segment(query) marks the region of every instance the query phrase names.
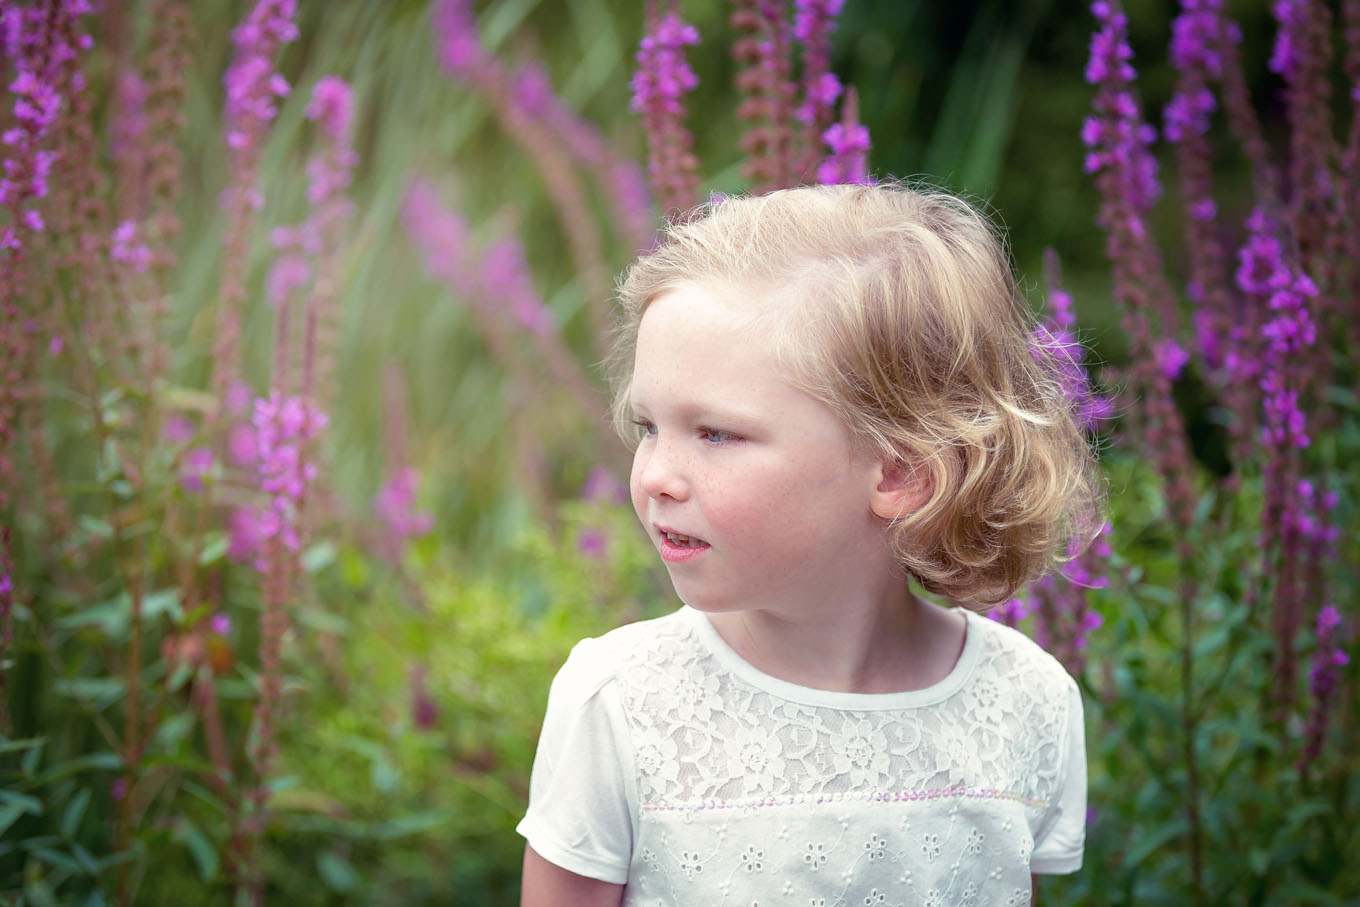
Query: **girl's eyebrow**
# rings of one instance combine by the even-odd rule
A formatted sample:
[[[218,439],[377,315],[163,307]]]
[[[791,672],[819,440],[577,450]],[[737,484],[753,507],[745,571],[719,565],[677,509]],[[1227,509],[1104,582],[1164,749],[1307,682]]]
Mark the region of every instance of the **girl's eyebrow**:
[[[714,423],[748,425],[758,422],[761,417],[759,412],[738,407],[718,406],[693,402],[683,402],[673,407],[674,414],[682,420],[704,423]],[[636,398],[630,398],[629,405],[635,414],[648,409],[644,401],[640,401]]]

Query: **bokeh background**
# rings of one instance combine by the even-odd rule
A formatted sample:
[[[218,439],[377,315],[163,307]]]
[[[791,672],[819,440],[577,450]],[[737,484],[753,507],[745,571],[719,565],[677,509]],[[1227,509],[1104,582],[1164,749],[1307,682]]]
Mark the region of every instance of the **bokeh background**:
[[[563,157],[547,116],[518,127],[503,95],[440,60],[451,39],[426,0],[301,2],[271,65],[292,86],[262,126],[249,174],[226,144],[225,79],[253,1],[105,0],[71,19],[94,43],[77,57],[88,86],[61,108],[89,130],[54,163],[52,193],[19,203],[48,213],[6,270],[6,319],[37,340],[7,340],[11,369],[3,520],[9,528],[0,753],[0,902],[16,904],[516,904],[522,843],[515,835],[549,682],[575,640],[677,605],[619,490],[629,456],[589,393],[603,400],[600,322],[612,280],[639,249],[614,212],[610,180]],[[1086,697],[1091,793],[1086,870],[1041,883],[1044,903],[1356,903],[1356,672],[1334,654],[1355,629],[1357,407],[1348,333],[1323,334],[1314,354],[1336,364],[1304,397],[1316,442],[1301,469],[1332,495],[1313,561],[1328,600],[1308,600],[1284,643],[1268,606],[1289,557],[1262,528],[1270,450],[1235,457],[1221,380],[1196,361],[1168,381],[1189,454],[1190,518],[1177,523],[1142,410],[1148,398],[1098,218],[1103,200],[1079,135],[1097,92],[1083,75],[1096,22],[1087,4],[1062,0],[847,0],[832,39],[832,71],[856,90],[873,173],[932,180],[972,198],[1002,224],[1033,309],[1049,313],[1055,252],[1093,377],[1115,413],[1092,433],[1110,482],[1111,526],[1069,611],[1035,611],[1019,624],[1063,652]],[[540,66],[560,99],[628,162],[645,165],[648,145],[629,90],[648,7],[636,0],[495,0],[468,5],[483,53],[506,73]],[[239,539],[234,514],[268,499],[255,461],[230,459],[230,428],[252,423],[221,382],[224,309],[240,323],[229,376],[254,396],[309,394],[329,421],[297,450],[318,468],[297,516],[297,552]],[[686,55],[699,80],[687,103],[700,181],[695,200],[746,190],[729,2],[685,0],[678,11],[702,38]],[[329,74],[352,89],[350,209],[326,225],[308,277],[280,304],[270,283],[283,256],[275,228],[308,222],[308,159],[331,146],[307,111],[315,84]],[[1276,159],[1288,160],[1292,127],[1282,80],[1268,65],[1279,24],[1269,3],[1232,2],[1249,94]],[[1132,0],[1124,5],[1143,113],[1156,124],[1176,85],[1167,49],[1179,3]],[[1241,148],[1217,121],[1211,133],[1221,240],[1232,257],[1259,195]],[[1186,220],[1170,149],[1159,143],[1165,191],[1149,217],[1180,309],[1190,311]],[[294,356],[308,301],[326,300],[334,335],[320,344],[318,386],[298,391],[300,365],[278,368],[280,311],[291,308]],[[160,140],[178,152],[136,166],[172,175],[165,192],[138,194],[125,163]],[[119,144],[132,104],[119,87],[126,71],[144,76],[150,126]],[[114,257],[107,237],[130,219],[150,249],[149,269]],[[1352,118],[1340,25],[1331,104],[1342,144]],[[548,313],[548,340],[494,308],[524,297]],[[1286,709],[1275,686],[1286,653],[1296,664]],[[1312,618],[1328,603],[1344,618],[1332,638]],[[598,252],[591,274],[580,268],[580,224]],[[0,7],[41,13],[69,6],[46,0]],[[259,206],[233,207],[232,197],[253,185]],[[1320,749],[1301,759],[1310,732],[1323,720]],[[579,203],[563,211],[562,167]],[[1307,666],[1331,658],[1327,688]],[[153,116],[168,95],[183,119]],[[160,343],[167,364],[150,370],[148,349]],[[152,221],[169,213],[179,226],[156,233]],[[1051,588],[1032,602],[1067,601]]]

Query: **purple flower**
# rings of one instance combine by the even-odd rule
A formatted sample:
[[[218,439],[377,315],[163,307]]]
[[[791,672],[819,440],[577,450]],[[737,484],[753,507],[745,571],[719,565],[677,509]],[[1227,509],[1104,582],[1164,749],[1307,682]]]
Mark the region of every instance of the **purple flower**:
[[[1190,358],[1189,353],[1183,349],[1175,339],[1167,337],[1157,340],[1154,345],[1154,352],[1158,368],[1171,381],[1178,379]]]
[[[312,99],[305,111],[307,118],[318,122],[333,142],[342,142],[347,138],[353,118],[353,99],[351,89],[345,81],[334,75],[328,75],[319,79],[313,90]]]
[[[228,615],[220,612],[213,615],[210,620],[209,625],[212,632],[216,634],[225,636],[231,631],[231,621]]]
[[[698,180],[692,148],[692,137],[684,124],[685,118],[684,96],[697,85],[697,78],[686,62],[684,48],[699,42],[698,30],[685,23],[673,12],[659,19],[652,30],[641,39],[636,57],[637,67],[630,82],[632,97],[630,108],[641,115],[648,150],[647,169],[658,201],[664,211],[687,210],[693,203]]]
[[[1306,0],[1276,0],[1272,7],[1272,11],[1279,24],[1276,38],[1268,65],[1270,69],[1284,77],[1288,81],[1292,81],[1297,73],[1300,61],[1298,50],[1300,39],[1299,31],[1306,25]]]
[[[118,76],[115,90],[117,114],[111,141],[111,149],[115,156],[121,157],[137,147],[148,128],[145,106],[147,97],[147,86],[141,76],[133,69],[123,69]]]
[[[511,89],[512,99],[525,111],[536,116],[546,116],[557,100],[548,76],[541,62],[533,61],[522,66],[514,73]]]
[[[698,79],[685,60],[684,47],[699,44],[699,35],[696,29],[672,13],[662,18],[653,32],[642,39],[636,57],[638,67],[630,83],[632,94],[631,108],[636,112],[657,112],[674,115],[683,114],[682,98],[697,85]]]
[[[297,522],[300,502],[306,488],[317,476],[317,467],[304,459],[305,445],[327,425],[327,416],[299,397],[285,397],[275,391],[267,398],[256,398],[252,420],[257,434],[258,458],[257,473],[260,487],[271,499],[258,519],[262,539],[278,538],[288,551],[296,553],[301,549]]]
[[[229,543],[227,553],[229,558],[239,563],[251,562],[259,554],[263,539],[260,528],[259,515],[253,510],[246,507],[239,507],[232,511],[229,521],[228,532]]]
[[[1132,220],[1127,226],[1137,234],[1144,229],[1139,219],[1159,194],[1156,160],[1147,148],[1156,137],[1156,131],[1141,120],[1139,106],[1129,87],[1136,74],[1131,64],[1132,52],[1127,40],[1127,18],[1103,1],[1091,5],[1100,27],[1093,36],[1086,74],[1088,81],[1101,88],[1094,103],[1096,116],[1085,121],[1080,134],[1089,149],[1084,168],[1089,173],[1111,172],[1119,194],[1128,204]]]
[[[1189,210],[1190,216],[1196,220],[1201,221],[1213,221],[1217,216],[1218,210],[1215,201],[1211,198],[1201,198],[1190,203]]]
[[[211,449],[206,447],[196,447],[186,452],[182,461],[180,475],[180,484],[185,491],[198,493],[203,490],[205,480],[211,472],[214,459]]]
[[[795,112],[795,116],[800,122],[811,123],[815,121],[818,109],[829,109],[834,105],[843,92],[843,86],[835,74],[827,72],[821,74],[817,79],[807,86],[806,100]]]
[[[582,486],[580,497],[587,502],[607,502],[620,505],[628,502],[629,494],[627,485],[619,480],[606,467],[598,466],[591,470]]]
[[[250,406],[252,398],[251,390],[248,385],[238,379],[231,383],[224,397],[224,403],[228,412],[235,415],[244,414]]]
[[[315,205],[336,199],[351,183],[353,169],[357,162],[357,154],[350,148],[336,148],[330,154],[317,157],[308,162],[307,169],[309,180],[307,191],[308,201]],[[343,203],[336,209],[341,217],[347,217],[350,212],[349,203]]]
[[[442,65],[455,74],[474,75],[484,66],[486,55],[477,32],[476,25],[468,0],[444,0],[435,7],[432,16],[434,30],[439,38],[439,58]]]
[[[1126,38],[1127,18],[1121,13],[1114,13],[1109,4],[1104,2],[1092,3],[1092,13],[1103,26],[1092,36],[1085,76],[1087,82],[1093,85],[1114,82],[1131,82],[1136,75],[1130,62],[1133,55]]]
[[[1299,770],[1304,770],[1317,758],[1327,734],[1333,701],[1340,679],[1341,670],[1349,664],[1350,658],[1338,638],[1343,622],[1340,612],[1334,605],[1328,604],[1320,609],[1315,620],[1316,646],[1309,676],[1309,690],[1312,697],[1312,703],[1304,737],[1304,743],[1299,760]]]
[[[1225,38],[1235,43],[1241,36],[1234,30],[1226,30],[1222,17],[1223,0],[1182,0],[1180,13],[1173,22],[1170,55],[1173,66],[1182,71],[1193,69],[1201,71],[1208,76],[1217,78],[1222,70],[1222,42]]]
[[[572,112],[555,93],[542,63],[530,62],[520,67],[511,77],[510,99],[521,116],[540,121],[552,131],[573,158],[595,172],[609,188],[608,198],[640,249],[650,243],[653,232],[651,202],[642,168],[620,154],[594,125]]]
[[[417,177],[405,195],[401,210],[402,220],[408,234],[420,248],[426,270],[432,276],[449,284],[459,295],[476,298],[478,291],[478,283],[468,264],[471,245],[470,227],[463,218],[445,208],[439,200],[437,189],[425,179]]]
[[[11,594],[13,588],[11,579],[8,574],[0,574],[0,596],[7,596]]]
[[[254,467],[257,461],[258,443],[255,429],[248,423],[237,421],[232,423],[228,431],[227,450],[227,455],[230,462],[239,467]]]
[[[1109,399],[1096,393],[1084,362],[1085,350],[1075,336],[1076,319],[1071,294],[1052,285],[1049,290],[1049,315],[1045,322],[1037,327],[1031,339],[1031,348],[1036,360],[1043,361],[1046,357],[1054,368],[1064,394],[1084,429],[1093,431],[1113,414],[1113,406]],[[1056,255],[1052,255],[1051,271],[1057,272]]]
[[[373,505],[389,536],[399,543],[403,540],[427,534],[433,527],[433,516],[427,511],[419,511],[416,507],[417,488],[419,483],[419,471],[407,466],[391,477],[374,498]]]
[[[843,8],[845,0],[795,0],[794,36],[801,42],[807,43],[813,40],[823,23],[834,21]]]
[[[417,728],[424,730],[430,730],[435,727],[438,719],[438,708],[427,692],[426,683],[426,671],[423,665],[418,664],[411,669],[410,676],[410,688],[412,707],[412,719]]]
[[[133,220],[124,220],[113,231],[109,257],[116,261],[128,264],[135,273],[142,273],[146,271],[151,261],[151,250],[144,244],[136,242],[137,226]]]
[[[1010,627],[1015,627],[1030,614],[1030,608],[1028,603],[1024,598],[1015,597],[987,612],[986,617]]]
[[[289,94],[289,84],[274,70],[271,59],[280,45],[295,40],[299,33],[293,21],[297,8],[296,0],[259,0],[245,20],[233,30],[232,39],[236,49],[234,57],[223,77],[226,99],[224,107],[227,145],[234,151],[245,152],[254,148],[263,137],[265,127],[276,115],[275,99]]]
[[[1192,93],[1178,93],[1174,95],[1165,110],[1165,137],[1170,141],[1180,141],[1189,134],[1202,135],[1208,131],[1209,117],[1216,108],[1216,102],[1212,93],[1206,87]]]
[[[865,184],[870,181],[866,174],[868,152],[870,148],[870,135],[867,127],[850,121],[833,123],[823,134],[823,140],[830,150],[830,154],[817,170],[817,180],[823,184],[852,183]],[[847,112],[847,121],[850,116]]]
[[[266,295],[272,307],[279,308],[298,289],[304,286],[311,280],[312,270],[305,257],[295,254],[286,254],[278,256],[271,265],[265,279]]]
[[[603,532],[594,528],[586,528],[578,535],[578,549],[582,555],[589,559],[602,562],[606,560],[607,554],[607,539]]]
[[[511,315],[523,327],[536,334],[544,335],[554,331],[555,323],[550,310],[533,289],[521,245],[517,239],[509,237],[491,247],[485,254],[482,267],[484,291],[489,299],[503,299],[508,303]]]

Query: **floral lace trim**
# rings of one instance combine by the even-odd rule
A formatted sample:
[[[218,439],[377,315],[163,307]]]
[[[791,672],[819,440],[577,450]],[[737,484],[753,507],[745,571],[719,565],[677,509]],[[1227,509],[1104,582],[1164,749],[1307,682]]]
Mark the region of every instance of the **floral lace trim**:
[[[947,788],[901,791],[854,791],[783,797],[761,797],[726,799],[709,799],[684,802],[642,802],[641,809],[646,812],[681,812],[723,809],[750,810],[773,807],[833,804],[849,802],[890,803],[953,799],[1009,800],[1033,809],[1047,810],[1051,800],[1000,789],[970,789],[961,783]]]

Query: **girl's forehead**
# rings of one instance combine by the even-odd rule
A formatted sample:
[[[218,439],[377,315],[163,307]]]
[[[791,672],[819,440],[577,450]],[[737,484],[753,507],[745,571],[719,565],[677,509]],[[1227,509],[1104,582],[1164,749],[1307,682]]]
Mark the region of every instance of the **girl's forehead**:
[[[658,293],[643,312],[638,333],[652,312],[664,307],[669,317],[651,318],[653,322],[679,323],[696,331],[706,330],[735,334],[749,334],[750,338],[776,342],[781,346],[791,333],[790,326],[806,313],[804,294],[788,283],[707,281],[677,284]]]

